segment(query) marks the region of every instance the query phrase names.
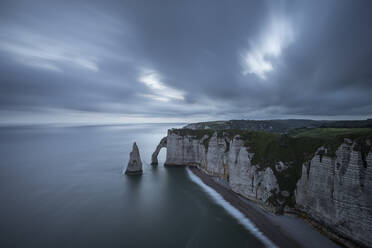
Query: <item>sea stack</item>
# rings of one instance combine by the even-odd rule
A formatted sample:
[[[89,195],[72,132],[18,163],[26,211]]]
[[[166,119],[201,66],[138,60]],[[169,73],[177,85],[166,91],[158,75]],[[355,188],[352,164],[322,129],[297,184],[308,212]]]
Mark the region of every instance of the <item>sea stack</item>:
[[[130,157],[127,168],[125,174],[130,175],[141,175],[142,173],[142,164],[140,155],[139,150],[135,141],[133,144],[132,152],[130,153]]]

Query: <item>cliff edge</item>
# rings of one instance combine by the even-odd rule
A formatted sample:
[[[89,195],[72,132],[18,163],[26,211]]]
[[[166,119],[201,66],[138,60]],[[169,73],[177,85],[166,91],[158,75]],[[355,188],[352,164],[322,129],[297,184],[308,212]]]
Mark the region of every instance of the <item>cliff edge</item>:
[[[196,166],[233,191],[259,204],[268,211],[278,213],[291,212],[295,211],[318,223],[327,231],[343,240],[351,241],[350,246],[372,247],[372,152],[371,148],[372,128],[322,128],[298,130],[286,135],[274,133],[240,130],[184,129],[168,129],[168,134],[158,147],[167,147],[165,166]]]

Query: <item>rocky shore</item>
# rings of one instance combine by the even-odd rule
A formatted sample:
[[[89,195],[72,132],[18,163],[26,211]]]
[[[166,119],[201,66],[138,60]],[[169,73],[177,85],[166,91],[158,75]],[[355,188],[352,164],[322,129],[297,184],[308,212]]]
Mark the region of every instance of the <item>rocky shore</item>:
[[[253,208],[248,204],[241,200],[238,194],[237,194],[218,183],[214,180],[208,175],[199,169],[195,167],[190,167],[190,170],[197,176],[207,185],[211,187],[215,190],[227,201],[242,213],[255,224],[258,229],[275,244],[279,247],[301,247],[300,243],[299,243],[281,230],[276,227],[273,223],[257,210]]]
[[[212,188],[222,196],[225,200],[242,213],[271,241],[278,247],[324,247],[335,248],[340,247],[314,230],[308,227],[306,223],[300,220],[287,216],[277,216],[269,214],[262,209],[254,205],[238,194],[234,192],[216,178],[212,177],[197,167],[189,167],[193,174],[200,178],[203,182],[205,184]],[[311,237],[311,241],[307,239]]]

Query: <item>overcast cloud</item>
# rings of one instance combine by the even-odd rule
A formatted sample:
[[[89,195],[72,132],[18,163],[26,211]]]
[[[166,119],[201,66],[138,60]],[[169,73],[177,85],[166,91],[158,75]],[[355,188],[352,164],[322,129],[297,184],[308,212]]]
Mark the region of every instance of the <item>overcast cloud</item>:
[[[136,0],[132,1],[2,1],[0,5],[0,123],[80,122],[195,121],[218,119],[247,119],[297,118],[350,119],[372,117],[372,2],[365,0],[287,1],[177,1],[173,0],[147,1]]]

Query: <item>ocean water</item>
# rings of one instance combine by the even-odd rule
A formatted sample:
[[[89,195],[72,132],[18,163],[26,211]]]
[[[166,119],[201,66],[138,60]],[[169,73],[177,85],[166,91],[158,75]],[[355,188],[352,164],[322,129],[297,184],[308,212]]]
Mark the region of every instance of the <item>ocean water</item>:
[[[0,128],[0,247],[264,247],[263,243],[238,220],[197,184],[192,181],[185,168],[164,168],[165,149],[159,155],[159,164],[156,168],[150,165],[151,154],[162,137],[166,135],[168,129],[178,125],[155,124],[137,125],[78,127],[34,127]],[[144,175],[137,177],[126,176],[121,173],[127,164],[133,141],[137,142],[142,156]]]

